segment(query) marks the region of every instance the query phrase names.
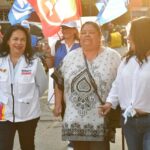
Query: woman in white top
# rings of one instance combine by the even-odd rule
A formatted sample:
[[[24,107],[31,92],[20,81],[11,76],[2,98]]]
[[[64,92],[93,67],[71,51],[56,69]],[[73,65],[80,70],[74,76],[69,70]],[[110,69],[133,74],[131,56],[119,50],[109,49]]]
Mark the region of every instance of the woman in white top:
[[[3,40],[0,50],[0,150],[13,150],[13,144],[16,131],[18,131],[19,139],[22,150],[35,150],[34,140],[35,132],[40,115],[40,103],[39,99],[47,88],[47,77],[41,62],[38,58],[34,58],[32,54],[31,43],[30,35],[25,28],[19,25],[15,25],[10,27],[5,34]]]
[[[128,39],[130,44],[130,50],[125,56],[120,65],[116,79],[113,84],[112,88],[110,92],[105,105],[101,106],[101,110],[100,110],[103,115],[107,114],[111,107],[115,107],[119,103],[122,109],[123,114],[122,121],[122,125],[123,129],[126,139],[128,147],[128,150],[150,150],[150,17],[142,17],[137,19],[136,19],[131,22],[131,27]]]

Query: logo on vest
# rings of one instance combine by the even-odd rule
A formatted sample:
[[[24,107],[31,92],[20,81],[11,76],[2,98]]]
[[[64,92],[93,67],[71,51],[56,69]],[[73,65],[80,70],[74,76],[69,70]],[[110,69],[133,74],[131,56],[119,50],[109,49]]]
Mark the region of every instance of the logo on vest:
[[[0,72],[6,72],[8,70],[6,69],[0,68]]]
[[[32,71],[30,70],[25,70],[25,69],[21,71],[21,75],[31,75],[32,73]]]

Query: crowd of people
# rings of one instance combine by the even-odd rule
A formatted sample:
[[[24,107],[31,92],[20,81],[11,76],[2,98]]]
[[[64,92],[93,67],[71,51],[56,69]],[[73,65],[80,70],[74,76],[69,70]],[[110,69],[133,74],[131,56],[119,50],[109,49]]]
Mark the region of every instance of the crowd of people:
[[[18,132],[20,145],[22,150],[35,150],[34,140],[37,124],[40,118],[40,98],[48,88],[48,77],[47,73],[50,68],[54,67],[54,73],[51,75],[54,80],[55,101],[53,113],[55,117],[62,116],[62,140],[70,142],[74,150],[110,150],[110,140],[106,136],[107,127],[106,122],[107,115],[113,107],[114,110],[119,105],[121,108],[121,126],[127,142],[128,150],[150,150],[149,141],[150,143],[150,106],[149,102],[150,78],[150,27],[150,17],[141,17],[131,21],[131,25],[128,38],[129,49],[122,58],[119,53],[108,46],[103,45],[102,38],[103,34],[103,30],[96,22],[88,21],[83,24],[79,33],[76,22],[70,22],[61,24],[62,38],[55,43],[51,48],[46,37],[37,42],[33,52],[33,47],[29,30],[23,24],[11,26],[4,35],[0,36],[1,40],[0,47],[0,150],[12,150],[16,131]]]

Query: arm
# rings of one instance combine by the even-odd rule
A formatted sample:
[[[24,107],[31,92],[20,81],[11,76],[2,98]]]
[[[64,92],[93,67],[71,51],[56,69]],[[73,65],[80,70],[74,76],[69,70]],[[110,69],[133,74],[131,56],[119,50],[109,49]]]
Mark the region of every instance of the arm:
[[[121,80],[121,75],[125,64],[125,60],[122,60],[118,68],[117,73],[117,74],[116,78],[113,83],[110,91],[107,98],[106,102],[111,103],[112,104],[112,108],[115,109],[119,103],[119,95],[120,87],[120,83],[122,79]]]
[[[49,43],[45,43],[44,45],[43,43],[42,50],[44,53],[44,60],[48,68],[52,68],[54,65],[54,57],[51,53],[51,49],[49,45],[47,44]]]
[[[119,102],[118,97],[118,86],[120,78],[120,74],[122,71],[122,65],[123,65],[122,61],[120,65],[120,59],[115,59],[116,61],[116,66],[120,66],[115,68],[119,68],[116,70],[117,74],[116,78],[113,83],[111,89],[109,93],[105,104],[101,106],[100,107],[99,112],[100,114],[105,116],[105,115],[109,114],[108,113],[111,109],[112,108],[116,109],[117,106]]]
[[[50,68],[54,67],[54,56],[51,55],[51,52],[47,53],[45,55],[45,61],[49,69]]]
[[[54,88],[55,102],[54,110],[53,112],[55,116],[60,116],[60,114],[61,114],[63,110],[62,107],[63,109],[62,105],[63,101],[64,87],[64,79],[62,74],[62,70],[64,70],[63,65],[62,67],[62,63],[54,72],[51,76],[54,80],[55,82]]]
[[[60,116],[60,115],[62,111],[62,105],[63,95],[63,91],[60,89],[59,89],[57,84],[55,84],[55,93],[54,91],[55,95],[55,102],[54,111],[53,112],[56,117]]]
[[[48,78],[46,74],[43,66],[40,60],[38,60],[37,69],[35,77],[37,86],[38,86],[39,92],[39,96],[42,96],[44,94],[45,90],[49,89],[48,88]]]

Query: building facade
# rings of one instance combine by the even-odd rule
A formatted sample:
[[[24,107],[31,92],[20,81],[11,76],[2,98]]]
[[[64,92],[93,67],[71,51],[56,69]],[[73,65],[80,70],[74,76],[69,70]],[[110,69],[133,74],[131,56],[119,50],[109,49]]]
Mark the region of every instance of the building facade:
[[[143,16],[150,16],[150,0],[130,0],[130,7],[132,18]]]
[[[8,14],[8,13],[11,7],[11,3],[9,1],[5,0],[0,0],[0,20],[8,20],[8,16],[7,18]]]

